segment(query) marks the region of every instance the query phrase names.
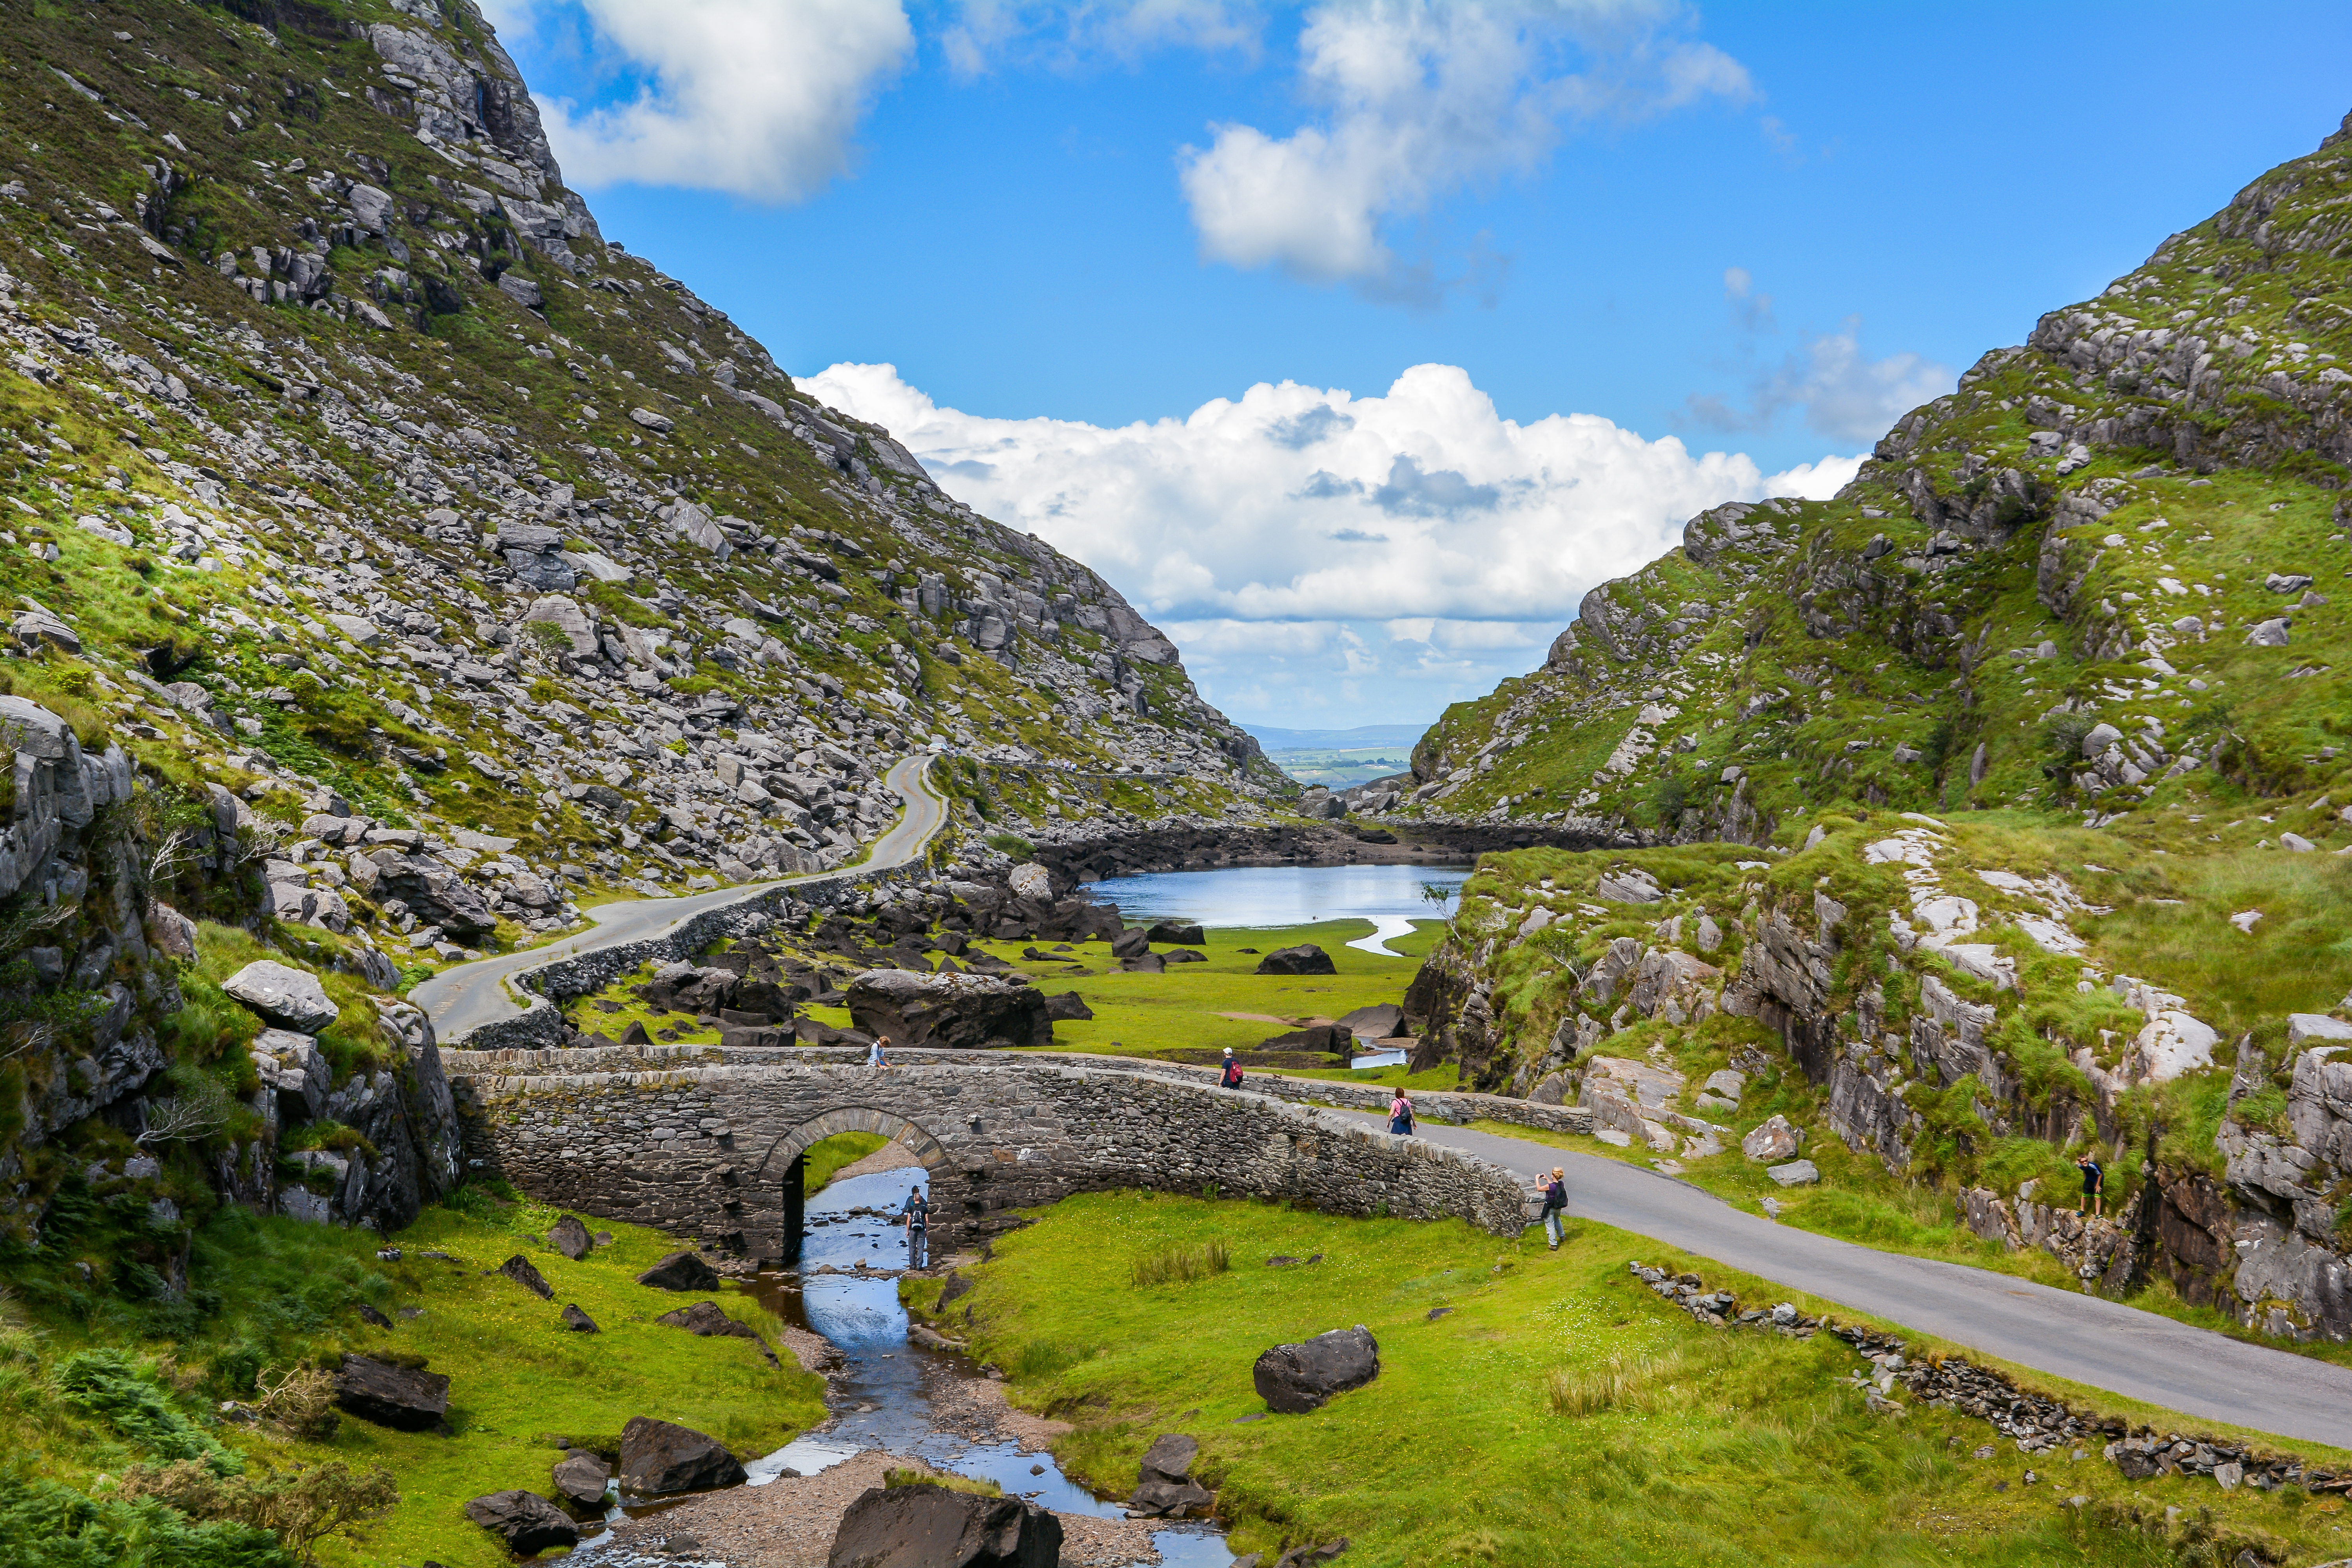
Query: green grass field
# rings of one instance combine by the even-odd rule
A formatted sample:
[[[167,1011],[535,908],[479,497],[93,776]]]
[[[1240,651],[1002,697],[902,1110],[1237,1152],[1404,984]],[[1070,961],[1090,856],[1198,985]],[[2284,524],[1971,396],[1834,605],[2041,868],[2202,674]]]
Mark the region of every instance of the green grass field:
[[[2252,1546],[2268,1561],[2309,1563],[2345,1552],[2343,1500],[2222,1492],[2208,1481],[2127,1482],[2098,1458],[1969,1456],[1994,1437],[1988,1425],[1922,1406],[1896,1418],[1873,1416],[1843,1377],[1864,1363],[1842,1342],[1703,1330],[1626,1275],[1627,1258],[1694,1268],[1748,1300],[1815,1302],[1622,1232],[1585,1223],[1559,1255],[1448,1223],[1336,1219],[1256,1204],[1119,1194],[1073,1197],[998,1243],[950,1318],[1011,1379],[1017,1402],[1079,1424],[1058,1448],[1066,1469],[1108,1491],[1132,1488],[1139,1456],[1161,1431],[1184,1431],[1202,1444],[1195,1472],[1218,1491],[1239,1552],[1346,1536],[1365,1567],[1494,1564],[2218,1563]],[[1360,1322],[1381,1343],[1381,1378],[1307,1415],[1263,1415],[1249,1368],[1266,1346]],[[1230,1248],[1232,1269],[1187,1283],[1137,1287],[1136,1259],[1214,1242]],[[2024,1380],[2103,1412],[2137,1415],[2127,1404],[2032,1377]],[[1316,1268],[1266,1268],[1266,1256],[1318,1253]],[[939,1287],[911,1280],[906,1289],[919,1309]],[[1567,1405],[1591,1414],[1559,1415],[1551,1393],[1556,1373]]]

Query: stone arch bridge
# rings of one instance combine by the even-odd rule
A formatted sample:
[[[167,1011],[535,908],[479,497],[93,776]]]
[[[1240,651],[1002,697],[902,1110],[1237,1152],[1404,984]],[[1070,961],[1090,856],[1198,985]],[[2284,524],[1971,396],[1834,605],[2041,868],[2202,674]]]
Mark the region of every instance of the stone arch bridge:
[[[1340,1214],[1462,1218],[1500,1236],[1520,1233],[1528,1199],[1517,1178],[1496,1164],[1417,1140],[1402,1139],[1327,1110],[1117,1067],[956,1055],[875,1070],[845,1051],[726,1051],[719,1061],[635,1059],[605,1051],[447,1052],[470,1165],[497,1173],[539,1200],[605,1218],[646,1225],[772,1264],[798,1257],[802,1155],[819,1140],[843,1131],[878,1131],[900,1142],[929,1170],[935,1246],[974,1242],[1012,1224],[1009,1211],[1048,1204],[1080,1191],[1128,1188],[1257,1196]]]

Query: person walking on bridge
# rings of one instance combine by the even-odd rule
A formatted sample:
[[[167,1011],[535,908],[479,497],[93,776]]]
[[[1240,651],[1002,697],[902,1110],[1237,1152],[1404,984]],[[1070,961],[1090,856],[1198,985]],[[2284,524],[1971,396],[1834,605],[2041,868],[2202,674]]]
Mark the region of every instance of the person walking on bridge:
[[[1557,1251],[1564,1239],[1564,1212],[1567,1202],[1564,1181],[1564,1168],[1554,1166],[1544,1190],[1541,1213],[1548,1239],[1548,1249]]]
[[[1413,1105],[1401,1086],[1396,1089],[1389,1110],[1389,1130],[1393,1135],[1411,1136],[1414,1134],[1415,1123]]]
[[[1223,1059],[1219,1081],[1222,1088],[1237,1089],[1242,1085],[1244,1076],[1242,1067],[1234,1057],[1232,1047],[1228,1047],[1223,1048]]]

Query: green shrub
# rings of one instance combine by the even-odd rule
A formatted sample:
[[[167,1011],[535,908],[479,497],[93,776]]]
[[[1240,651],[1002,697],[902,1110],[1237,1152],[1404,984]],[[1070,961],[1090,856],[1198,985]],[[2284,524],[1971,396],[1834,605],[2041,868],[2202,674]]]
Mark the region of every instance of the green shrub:
[[[201,1460],[215,1475],[232,1476],[242,1470],[242,1459],[197,1427],[118,1350],[94,1349],[77,1352],[61,1363],[52,1379],[58,1393],[73,1404],[105,1420],[131,1444],[166,1460]]]
[[[985,841],[991,847],[1019,859],[1026,859],[1034,855],[1034,847],[1028,839],[1008,832],[995,832],[986,836]]]
[[[292,1568],[294,1560],[269,1531],[236,1522],[193,1524],[159,1502],[96,1501],[56,1482],[0,1473],[0,1568]]]

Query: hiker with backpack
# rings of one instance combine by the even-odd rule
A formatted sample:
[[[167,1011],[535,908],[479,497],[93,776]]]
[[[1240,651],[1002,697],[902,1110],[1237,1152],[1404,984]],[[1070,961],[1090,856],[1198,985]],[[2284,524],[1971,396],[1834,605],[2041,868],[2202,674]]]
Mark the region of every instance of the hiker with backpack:
[[[1238,1089],[1242,1084],[1244,1077],[1243,1068],[1234,1055],[1232,1047],[1228,1047],[1223,1049],[1223,1060],[1219,1081],[1221,1088]]]
[[[2094,1151],[2086,1150],[2075,1162],[2082,1173],[2083,1183],[2082,1198],[2077,1214],[2096,1217],[2104,1217],[2104,1170],[2095,1158]]]
[[[1389,1131],[1393,1134],[1409,1137],[1414,1133],[1414,1113],[1412,1102],[1401,1086],[1395,1092],[1389,1111]]]
[[[919,1184],[911,1187],[903,1209],[908,1248],[908,1267],[920,1269],[927,1265],[927,1248],[928,1199]]]
[[[1564,1182],[1564,1167],[1552,1167],[1549,1180],[1544,1188],[1541,1213],[1548,1239],[1548,1249],[1557,1251],[1564,1239],[1564,1213],[1567,1201]]]

